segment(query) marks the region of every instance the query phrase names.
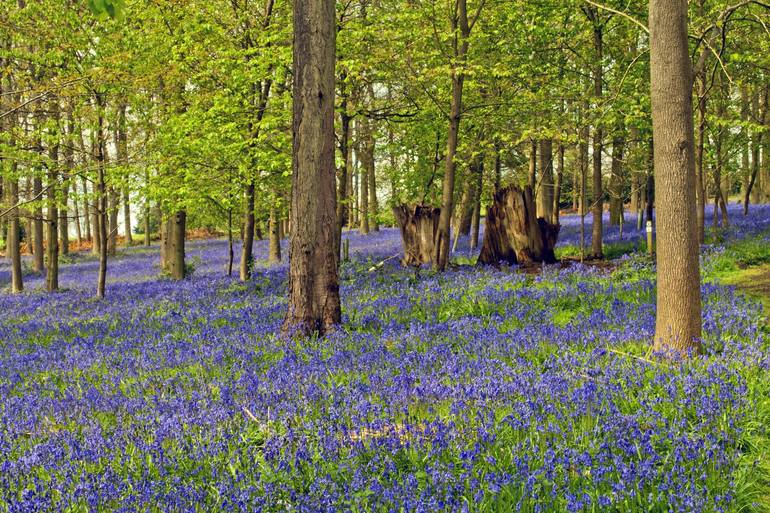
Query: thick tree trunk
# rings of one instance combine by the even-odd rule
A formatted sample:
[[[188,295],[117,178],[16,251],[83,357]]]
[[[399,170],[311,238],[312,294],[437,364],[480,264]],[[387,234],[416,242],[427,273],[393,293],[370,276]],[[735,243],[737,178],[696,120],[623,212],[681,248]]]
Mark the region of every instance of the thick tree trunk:
[[[554,249],[558,236],[559,226],[550,224],[543,219],[536,217],[536,205],[531,188],[527,186],[523,189],[516,186],[500,189],[494,196],[493,204],[488,208],[483,243],[478,263],[488,265],[496,265],[502,261],[512,264],[529,264],[537,262],[555,263]]]
[[[177,210],[169,220],[169,227],[167,253],[167,261],[168,273],[171,278],[175,280],[179,280],[184,279],[186,275],[185,254],[186,218],[186,212],[183,210]]]
[[[255,184],[252,180],[246,187],[245,195],[244,227],[243,231],[244,235],[240,263],[240,280],[245,281],[249,280],[251,276],[251,270],[253,266],[254,227],[255,223]]]
[[[289,287],[289,303],[282,330],[285,335],[327,334],[335,330],[341,319],[338,273],[339,248],[336,209],[334,106],[335,84],[335,2],[331,0],[310,0],[294,3],[293,86],[293,155],[292,193],[290,210],[291,224]]]
[[[700,351],[701,313],[699,264],[699,250],[695,201],[695,169],[692,100],[692,64],[688,53],[687,0],[650,0],[651,91],[653,130],[655,136],[654,155],[656,177],[657,223],[657,293],[655,346],[656,350],[672,350],[680,352]]]
[[[401,233],[404,252],[404,256],[401,260],[402,266],[419,266],[426,263],[431,263],[434,253],[435,238],[440,217],[440,209],[428,206],[416,205],[401,205],[393,208],[393,213]]]
[[[554,182],[553,163],[553,145],[551,139],[545,139],[540,141],[540,171],[541,177],[537,197],[537,215],[549,221],[549,223],[553,216]]]
[[[610,200],[610,225],[617,226],[624,222],[624,200],[623,196],[624,178],[624,165],[625,137],[622,131],[625,128],[620,128],[621,131],[614,136],[613,144],[611,174],[609,186]]]

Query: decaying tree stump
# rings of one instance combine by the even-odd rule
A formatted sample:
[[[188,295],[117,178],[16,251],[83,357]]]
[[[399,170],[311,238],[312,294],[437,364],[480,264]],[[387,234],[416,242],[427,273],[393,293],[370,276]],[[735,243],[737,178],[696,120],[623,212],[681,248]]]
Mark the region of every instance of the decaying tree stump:
[[[560,226],[551,224],[542,218],[536,218],[536,206],[531,188],[527,186],[523,189],[516,186],[510,186],[495,192],[493,206],[488,207],[482,249],[478,260],[478,264],[496,265],[503,260],[511,264],[528,264],[537,262],[556,263],[554,249],[558,236]]]
[[[424,263],[431,263],[434,249],[434,244],[441,209],[435,207],[420,205],[400,205],[393,208],[393,212],[401,232],[404,249],[404,257],[400,260],[403,266],[418,266]]]

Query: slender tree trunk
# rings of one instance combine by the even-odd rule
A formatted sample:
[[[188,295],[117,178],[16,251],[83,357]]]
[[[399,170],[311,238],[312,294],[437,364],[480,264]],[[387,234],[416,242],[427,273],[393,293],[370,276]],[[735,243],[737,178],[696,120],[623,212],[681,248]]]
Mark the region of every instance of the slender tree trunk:
[[[107,241],[108,252],[110,256],[114,256],[116,254],[117,246],[118,226],[119,204],[119,200],[120,196],[118,191],[114,187],[110,186],[108,188],[109,210],[108,221],[109,225],[109,229]],[[107,152],[105,147],[105,162],[106,160]]]
[[[704,154],[706,125],[707,103],[707,94],[706,75],[704,70],[697,76],[698,96],[698,117],[697,140],[695,159],[696,197],[697,204],[696,211],[697,234],[699,244],[703,244],[705,237],[705,205],[706,191],[704,179]]]
[[[374,122],[370,121],[369,129],[367,134],[368,138],[367,145],[367,154],[368,193],[369,195],[368,208],[370,220],[370,229],[374,231],[379,231],[378,212],[378,205],[376,189],[376,164],[375,160],[376,146],[376,141],[374,135]],[[374,95],[373,91],[369,92],[372,98]]]
[[[274,204],[270,209],[269,225],[268,229],[269,233],[268,248],[268,262],[272,265],[281,261],[281,237],[279,225],[280,225],[278,211]]]
[[[562,142],[559,141],[557,153],[558,155],[556,175],[554,187],[552,215],[550,222],[555,225],[560,225],[560,203],[565,162],[565,148]]]
[[[361,164],[359,177],[360,189],[359,195],[360,199],[360,219],[359,230],[361,234],[368,234],[370,229],[369,223],[368,180],[369,176],[368,167],[368,149],[366,148],[368,136],[368,121],[365,120],[357,123],[358,146],[357,151]]]
[[[545,139],[540,141],[540,186],[538,189],[537,200],[537,217],[541,217],[549,222],[552,220],[553,214],[554,187],[553,158],[553,145],[551,139]]]
[[[254,236],[255,214],[255,183],[251,180],[246,187],[245,193],[244,234],[240,265],[240,281],[246,281],[250,279],[254,260],[253,255]]]
[[[291,226],[289,285],[289,303],[282,330],[284,334],[309,335],[316,332],[323,335],[335,330],[341,319],[338,274],[339,248],[336,209],[335,172],[335,143],[334,122],[336,13],[334,0],[310,0],[294,3],[293,84],[293,159],[292,194],[290,210]]]
[[[38,206],[35,207],[33,213],[34,217],[33,224],[34,229],[33,242],[34,270],[39,273],[44,272],[44,240],[43,217],[43,210],[38,199]],[[43,193],[42,179],[39,175],[40,171],[36,169],[36,175],[33,179],[33,197],[37,198],[41,198]]]
[[[482,157],[478,171],[475,175],[475,183],[474,192],[473,211],[471,220],[470,241],[470,249],[474,250],[478,248],[480,227],[480,216],[482,191],[483,185],[484,165],[484,161]]]
[[[624,200],[623,196],[624,174],[624,166],[625,140],[624,129],[622,126],[613,138],[612,162],[610,182],[609,186],[610,198],[610,225],[617,226],[624,222]]]
[[[144,245],[148,248],[151,244],[151,236],[150,232],[151,228],[151,214],[150,199],[149,192],[147,191],[145,192],[144,215]],[[150,172],[147,167],[145,170],[145,187],[149,190],[150,180]]]
[[[339,146],[341,157],[341,164],[338,188],[338,200],[337,209],[338,225],[340,232],[344,227],[349,225],[349,203],[350,179],[348,171],[350,130],[351,116],[347,113],[348,105],[348,99],[347,94],[343,92],[341,99],[341,129]],[[345,87],[344,82],[345,78],[343,75],[341,87]]]
[[[692,103],[692,64],[688,53],[687,0],[650,0],[651,91],[653,130],[655,135],[654,156],[656,174],[657,228],[657,294],[655,348],[659,350],[669,349],[684,353],[688,351],[700,351],[701,315],[699,264],[699,250],[695,201],[695,169]]]
[[[21,229],[18,208],[13,208],[10,213],[7,243],[6,242],[8,256],[11,264],[11,289],[12,293],[18,293],[23,291],[23,282],[20,243],[19,236]],[[17,169],[17,164],[14,160],[11,165],[11,177],[7,179],[6,184],[10,205],[12,206],[17,204],[19,200]]]
[[[494,192],[497,192],[501,187],[502,172],[501,169],[501,158],[500,154],[501,152],[500,143],[496,141],[494,147],[494,181]]]
[[[83,195],[83,212],[85,235],[85,240],[89,241],[93,240],[92,234],[91,221],[91,214],[88,196],[87,180],[84,176],[82,179]]]
[[[530,144],[529,162],[528,177],[528,185],[536,194],[538,189],[537,184],[537,141],[533,139]]]
[[[599,120],[594,127],[593,140],[593,165],[592,186],[593,190],[592,205],[593,220],[592,231],[592,257],[597,258],[603,258],[603,202],[602,167],[603,137],[603,131]],[[597,103],[602,102],[603,88],[603,28],[599,25],[595,25],[594,32],[594,46],[597,60],[593,71],[594,85],[594,94]]]
[[[442,271],[446,269],[449,260],[450,228],[453,211],[455,172],[456,163],[455,159],[458,143],[459,130],[462,114],[462,99],[465,76],[464,67],[467,57],[469,45],[470,26],[468,20],[466,0],[455,0],[456,15],[450,16],[450,26],[452,34],[457,34],[454,46],[454,58],[451,73],[451,101],[449,119],[449,127],[447,141],[447,151],[445,157],[445,169],[442,187],[442,203],[434,250],[433,266],[434,270]]]
[[[51,119],[55,127],[47,134],[52,141],[49,146],[49,157],[47,201],[47,239],[46,258],[47,262],[46,283],[46,291],[51,292],[58,291],[59,249],[59,233],[58,226],[59,216],[57,198],[59,175],[58,165],[59,155],[59,118],[60,120],[58,98],[54,97],[50,103]]]
[[[108,256],[107,240],[108,236],[107,230],[108,224],[108,206],[107,189],[105,179],[105,168],[106,164],[105,151],[104,116],[104,100],[101,93],[96,93],[95,95],[97,110],[97,132],[96,134],[97,146],[96,158],[97,162],[97,194],[98,208],[97,212],[98,226],[99,252],[99,265],[96,296],[101,299],[105,297],[107,264]]]
[[[74,216],[76,235],[78,245],[78,249],[82,245],[83,241],[83,236],[81,226],[79,205],[77,199],[77,180],[72,180],[71,184],[72,188]]]

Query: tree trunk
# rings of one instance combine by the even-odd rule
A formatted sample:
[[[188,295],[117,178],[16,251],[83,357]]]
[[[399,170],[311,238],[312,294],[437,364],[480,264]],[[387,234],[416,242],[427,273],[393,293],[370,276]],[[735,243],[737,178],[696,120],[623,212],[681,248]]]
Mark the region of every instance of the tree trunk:
[[[13,208],[10,213],[7,243],[6,242],[8,256],[11,264],[11,289],[12,293],[18,293],[23,291],[23,282],[20,243],[19,237],[21,229],[18,208]],[[15,161],[11,165],[11,176],[6,182],[7,192],[11,206],[15,205],[19,202],[18,179],[16,176],[17,164]]]
[[[74,123],[70,107],[67,118],[66,141],[64,149],[64,159],[65,175],[62,181],[62,193],[61,206],[59,220],[59,229],[60,251],[62,255],[69,255],[69,197],[70,193],[71,179],[74,169],[74,150],[73,143]]]
[[[440,217],[440,209],[428,206],[418,205],[401,205],[393,208],[393,213],[400,230],[404,251],[404,256],[401,260],[402,266],[413,266],[418,267],[423,264],[432,262],[436,234]]]
[[[97,149],[96,153],[97,167],[97,195],[98,207],[97,211],[98,227],[99,251],[99,265],[96,296],[101,299],[105,297],[107,264],[108,256],[107,240],[108,206],[107,190],[105,180],[105,168],[106,160],[105,156],[104,117],[104,100],[100,93],[95,94],[97,110],[97,124],[96,143]]]
[[[480,226],[480,221],[481,199],[483,191],[483,176],[484,172],[483,165],[484,161],[481,160],[479,171],[476,174],[475,179],[476,181],[474,189],[473,216],[471,220],[470,243],[470,249],[473,250],[478,249]]]
[[[177,210],[169,220],[169,227],[167,253],[167,261],[168,273],[171,278],[175,280],[180,280],[184,279],[186,275],[185,254],[186,218],[186,212],[183,210]]]
[[[447,151],[445,157],[445,169],[442,187],[442,202],[438,227],[434,247],[433,266],[434,270],[441,271],[445,270],[449,260],[450,228],[453,211],[455,172],[456,163],[455,159],[458,142],[459,130],[462,113],[462,103],[463,87],[465,78],[464,65],[466,61],[469,45],[470,26],[468,20],[466,0],[455,0],[455,15],[450,16],[450,27],[453,34],[458,34],[454,49],[454,58],[452,62],[451,77],[451,100],[447,141]]]
[[[360,199],[360,217],[359,232],[362,234],[368,234],[370,230],[369,221],[369,208],[368,181],[369,175],[367,161],[367,153],[365,140],[359,140],[358,152],[361,163],[359,179],[360,189],[359,195]],[[359,137],[365,139],[365,134],[368,129],[365,125],[369,124],[365,121],[356,125],[362,129],[357,132]]]
[[[614,136],[613,140],[612,163],[609,187],[610,199],[610,225],[617,226],[624,222],[624,205],[623,191],[624,181],[624,163],[625,137],[623,133],[624,128],[621,127],[619,132]]]
[[[51,293],[59,290],[58,280],[59,260],[59,232],[58,225],[59,217],[57,197],[59,174],[58,166],[59,152],[59,109],[58,98],[54,97],[50,103],[51,120],[56,126],[47,134],[52,141],[49,147],[49,156],[47,202],[47,239],[46,258],[47,262],[46,283],[46,290]]]
[[[85,240],[89,241],[93,240],[92,234],[91,221],[91,215],[88,194],[87,182],[85,177],[82,177],[83,197],[83,211],[85,234]]]
[[[503,261],[513,264],[529,264],[537,262],[555,263],[554,249],[558,236],[559,226],[551,224],[541,218],[536,218],[536,205],[531,188],[528,186],[523,189],[516,186],[510,186],[502,189],[495,194],[493,204],[488,208],[483,242],[478,264],[496,265]]]
[[[83,235],[81,226],[80,215],[77,192],[77,180],[72,180],[71,184],[72,186],[73,204],[76,235],[78,246],[79,249],[83,242]]]
[[[150,232],[151,228],[151,215],[150,198],[148,190],[150,185],[150,173],[149,168],[145,168],[145,186],[146,188],[144,202],[145,200],[144,209],[144,245],[148,248],[151,244],[151,236]]]
[[[109,214],[108,218],[109,226],[109,231],[107,241],[108,252],[110,256],[116,255],[118,230],[119,202],[120,195],[114,187],[110,186],[108,187],[109,193]],[[107,152],[105,148],[105,161],[106,159]]]
[[[244,234],[240,264],[240,280],[245,281],[249,280],[251,276],[251,271],[253,264],[254,227],[255,223],[255,183],[251,180],[246,187],[245,192],[246,202],[245,200],[244,223]]]
[[[33,223],[34,228],[33,241],[34,270],[38,273],[44,272],[44,239],[43,212],[40,200],[43,193],[42,179],[38,173],[33,179],[33,197],[38,198],[37,205],[34,209],[33,214],[34,218]]]
[[[272,265],[281,261],[281,237],[279,225],[280,225],[279,217],[277,209],[273,204],[270,209],[269,225],[268,229],[269,233],[268,247],[268,262]]]
[[[370,218],[370,229],[374,231],[379,231],[378,212],[378,204],[376,190],[376,164],[375,159],[376,141],[374,137],[374,130],[373,121],[370,121],[370,125],[368,133],[367,151],[368,153],[367,159],[368,177],[368,187],[369,199],[368,206]]]
[[[126,187],[123,192],[123,214],[124,220],[125,238],[125,244],[129,247],[133,245],[133,239],[131,221],[131,217],[130,198],[129,189]]]
[[[294,3],[293,84],[293,104],[292,193],[290,211],[291,225],[289,285],[289,303],[282,329],[284,335],[309,335],[316,332],[323,335],[334,331],[341,320],[338,274],[339,248],[336,209],[334,106],[335,84],[335,51],[336,25],[335,2],[331,0],[311,0]]]
[[[553,163],[553,145],[551,139],[545,139],[540,141],[540,185],[538,189],[537,200],[537,216],[550,221],[553,217],[554,182]]]
[[[650,0],[651,91],[653,130],[655,136],[654,157],[656,177],[657,223],[657,293],[655,350],[673,350],[683,353],[701,350],[701,310],[697,218],[695,204],[695,170],[692,104],[692,64],[688,53],[687,0]]]
[[[562,142],[559,142],[558,147],[558,157],[556,175],[553,193],[553,197],[552,216],[550,222],[555,225],[559,225],[560,221],[560,201],[562,188],[564,167],[565,165],[565,148]]]
[[[530,143],[529,163],[528,174],[528,185],[533,191],[537,191],[537,151],[538,149],[536,140],[532,139]]]
[[[233,234],[233,214],[232,207],[230,207],[227,212],[228,216],[228,254],[227,275],[232,277],[234,259]]]
[[[697,201],[696,212],[696,216],[698,243],[703,244],[705,237],[705,204],[706,190],[704,180],[704,152],[706,128],[707,102],[707,93],[706,74],[704,69],[697,75],[698,95],[698,117],[697,140],[695,159],[696,201]]]
[[[600,121],[597,117],[593,135],[593,141],[592,210],[593,223],[592,228],[592,257],[597,258],[603,258],[603,202],[602,168],[603,132]],[[593,71],[594,89],[594,94],[597,104],[602,103],[603,87],[603,26],[595,21],[594,26],[594,45],[596,62]]]

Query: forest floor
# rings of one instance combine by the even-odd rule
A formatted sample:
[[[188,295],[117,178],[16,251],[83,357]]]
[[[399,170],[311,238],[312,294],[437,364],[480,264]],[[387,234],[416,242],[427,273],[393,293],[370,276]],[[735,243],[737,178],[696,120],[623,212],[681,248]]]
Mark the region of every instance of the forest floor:
[[[282,340],[276,336],[286,308],[287,265],[267,266],[267,241],[257,241],[255,274],[248,284],[226,275],[227,243],[221,240],[193,240],[186,249],[192,276],[178,283],[158,276],[158,246],[125,248],[109,262],[106,300],[93,299],[98,262],[89,254],[73,254],[62,260],[60,294],[45,294],[43,277],[26,268],[24,295],[0,294],[0,512],[273,511],[577,512],[608,511],[766,512],[770,507],[770,332],[756,294],[765,294],[770,263],[770,206],[754,207],[746,218],[731,204],[731,227],[711,234],[702,254],[704,355],[684,361],[662,361],[650,353],[655,317],[655,268],[644,247],[644,232],[606,227],[605,252],[613,260],[600,266],[571,263],[525,273],[514,267],[493,268],[459,265],[442,274],[401,269],[393,256],[401,252],[398,230],[386,229],[367,235],[346,231],[352,260],[340,265],[343,327],[327,339]],[[578,217],[565,215],[557,256],[578,256]],[[476,255],[462,238],[454,263],[471,264]],[[0,262],[0,289],[9,281],[7,262]]]

